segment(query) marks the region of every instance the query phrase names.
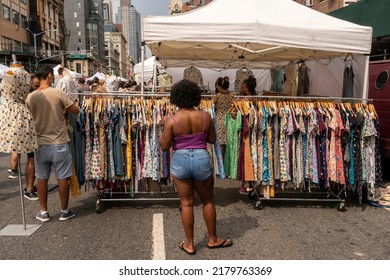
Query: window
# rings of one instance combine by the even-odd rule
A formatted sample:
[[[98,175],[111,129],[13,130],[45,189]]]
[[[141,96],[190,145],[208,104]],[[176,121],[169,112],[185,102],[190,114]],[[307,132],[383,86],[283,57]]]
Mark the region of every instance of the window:
[[[79,29],[78,34],[78,36],[81,36],[81,31]]]
[[[76,63],[76,71],[77,73],[81,73],[81,63]]]
[[[305,2],[306,6],[312,7],[313,5],[313,0],[307,0],[305,1],[306,3]]]
[[[26,5],[27,4],[27,0],[21,0],[21,3]]]
[[[2,7],[3,19],[5,20],[9,20],[9,21],[11,20],[10,15],[10,8],[7,6],[3,5]]]
[[[17,41],[14,41],[14,49],[12,49],[16,52],[22,52],[22,43]]]
[[[383,70],[377,77],[375,83],[375,88],[379,90],[384,88],[386,85],[388,81],[389,77],[389,72],[387,70]]]
[[[27,17],[23,15],[21,15],[21,25],[23,28],[27,28]]]
[[[77,18],[77,12],[74,12],[74,18]]]
[[[18,12],[14,10],[12,11],[13,13],[13,22],[14,24],[19,25],[19,12]]]
[[[80,27],[80,24],[78,20],[76,23],[76,27]]]
[[[0,49],[4,51],[11,51],[12,49],[12,39],[6,38],[7,37],[2,37],[1,40],[1,45]]]
[[[79,2],[77,2],[77,7],[80,8],[81,8],[81,3]]]

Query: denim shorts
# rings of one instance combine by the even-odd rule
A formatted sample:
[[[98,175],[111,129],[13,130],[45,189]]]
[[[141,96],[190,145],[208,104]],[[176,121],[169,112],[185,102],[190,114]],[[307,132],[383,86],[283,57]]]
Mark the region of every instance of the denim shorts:
[[[175,178],[180,179],[193,179],[199,181],[207,180],[212,174],[210,163],[210,157],[208,152],[204,149],[179,149],[174,152],[172,158],[170,167],[171,169],[171,173]]]
[[[64,179],[68,178],[72,176],[72,158],[69,147],[68,143],[63,144],[47,145],[40,145],[38,150],[35,153],[34,162],[35,166],[36,176],[39,179],[49,179],[52,168],[55,173],[57,179]]]

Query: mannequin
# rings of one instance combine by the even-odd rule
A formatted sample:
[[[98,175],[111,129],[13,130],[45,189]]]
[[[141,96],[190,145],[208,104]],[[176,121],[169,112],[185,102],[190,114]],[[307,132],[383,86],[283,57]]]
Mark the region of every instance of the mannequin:
[[[0,85],[0,90],[3,101],[0,107],[0,152],[4,152],[9,153],[13,152],[22,153],[34,152],[38,147],[36,135],[35,125],[29,109],[26,104],[25,100],[30,91],[30,82],[31,78],[28,72],[24,70],[23,66],[19,62],[15,61],[9,66],[11,67],[6,73]]]

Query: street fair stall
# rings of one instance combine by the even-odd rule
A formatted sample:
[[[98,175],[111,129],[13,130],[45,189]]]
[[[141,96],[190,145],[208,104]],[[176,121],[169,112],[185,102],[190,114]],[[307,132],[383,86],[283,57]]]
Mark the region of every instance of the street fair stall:
[[[293,199],[277,196],[292,191],[305,196],[296,199],[310,200],[316,191],[326,198],[322,200],[338,202],[338,210],[345,210],[345,200],[341,195],[349,189],[357,195],[359,202],[375,198],[374,184],[380,176],[379,155],[377,151],[378,122],[374,107],[367,101],[367,72],[368,60],[364,55],[370,53],[372,29],[337,19],[315,11],[289,0],[268,1],[264,0],[244,0],[238,3],[232,0],[215,0],[209,4],[184,14],[169,16],[147,16],[144,20],[143,40],[166,71],[154,79],[159,81],[158,90],[144,93],[142,86],[140,94],[122,93],[94,94],[81,99],[82,111],[74,133],[75,147],[79,148],[77,171],[79,179],[87,186],[93,186],[103,191],[97,203],[97,210],[102,199],[113,201],[131,199],[145,187],[147,192],[152,193],[151,182],[156,182],[162,199],[167,199],[163,194],[172,190],[166,183],[170,181],[169,162],[171,153],[160,151],[159,144],[164,119],[174,113],[175,109],[169,102],[167,92],[161,93],[161,87],[168,92],[174,80],[169,68],[181,68],[183,78],[189,79],[201,86],[205,86],[205,68],[221,71],[232,69],[235,75],[231,90],[238,92],[244,79],[251,76],[257,69],[266,69],[272,79],[261,79],[269,85],[261,87],[267,91],[262,95],[251,96],[250,100],[238,95],[234,99],[234,104],[225,117],[228,129],[235,129],[228,140],[229,152],[223,160],[220,155],[219,142],[207,148],[213,158],[215,174],[222,178],[255,182],[255,187],[249,196],[256,199],[255,208],[259,209],[263,200],[282,199]],[[205,95],[199,108],[208,111],[215,120],[216,111],[209,95]],[[115,190],[126,196],[117,198]],[[85,132],[85,147],[82,139]]]
[[[368,56],[371,48],[372,28],[337,19],[288,0],[269,1],[265,0],[244,0],[238,3],[232,0],[216,0],[207,5],[186,13],[169,16],[147,16],[144,20],[143,40],[164,67],[201,67],[225,69],[271,69],[272,85],[267,95],[277,92],[279,96],[255,96],[257,108],[237,106],[237,111],[250,120],[250,135],[255,135],[262,140],[261,156],[256,159],[251,158],[252,166],[256,160],[261,169],[253,180],[263,189],[262,196],[271,199],[276,198],[275,192],[285,190],[287,181],[293,189],[307,194],[313,185],[327,191],[339,190],[345,191],[347,187],[354,190],[357,184],[362,189],[369,186],[370,190],[363,196],[363,191],[358,190],[359,202],[375,197],[373,188],[375,172],[380,172],[379,157],[373,157],[377,150],[376,145],[371,145],[377,138],[375,127],[375,110],[371,105],[367,108]],[[370,146],[361,140],[362,150],[357,162],[350,158],[356,156],[355,151],[348,156],[344,145],[339,144],[345,132],[356,122],[366,124],[359,132],[359,139],[370,136]],[[326,183],[322,187],[317,179],[305,171],[311,170],[316,159],[318,170],[321,159],[328,173],[324,179]],[[323,120],[328,138],[325,152],[320,155],[319,146],[310,145],[309,142],[321,143],[318,120]],[[347,162],[357,166],[364,163],[362,179],[350,175],[348,182],[340,174],[346,175]],[[286,143],[278,137],[286,133],[279,124],[287,119],[288,123],[288,134],[290,138]],[[254,133],[253,116],[259,116],[257,128],[261,127],[262,135]],[[356,107],[345,114],[342,103],[356,103]],[[340,203],[337,209],[344,210],[345,202],[337,192],[335,196]],[[283,147],[288,148],[288,160],[283,158]],[[333,155],[343,156],[335,164]],[[228,123],[238,121],[237,117],[229,119]],[[230,174],[226,176],[236,180],[236,175]],[[237,132],[237,137],[244,137],[242,132]],[[283,68],[286,82],[280,73]],[[274,106],[270,106],[269,100],[276,102]],[[359,118],[349,121],[350,116]],[[250,114],[253,109],[259,113]],[[279,169],[284,171],[283,179]],[[287,169],[284,160],[289,162]],[[240,126],[245,123],[241,118]],[[273,161],[277,162],[270,166]]]

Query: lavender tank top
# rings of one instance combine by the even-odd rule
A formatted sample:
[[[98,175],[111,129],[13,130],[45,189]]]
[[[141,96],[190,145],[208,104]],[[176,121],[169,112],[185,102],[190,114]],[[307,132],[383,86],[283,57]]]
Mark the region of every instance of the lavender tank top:
[[[184,149],[205,149],[207,148],[207,144],[206,140],[208,135],[205,131],[205,113],[204,111],[202,115],[203,123],[203,129],[202,127],[203,132],[199,133],[181,135],[180,132],[179,127],[173,115],[172,114],[172,118],[174,122],[178,132],[173,141],[173,150]]]

